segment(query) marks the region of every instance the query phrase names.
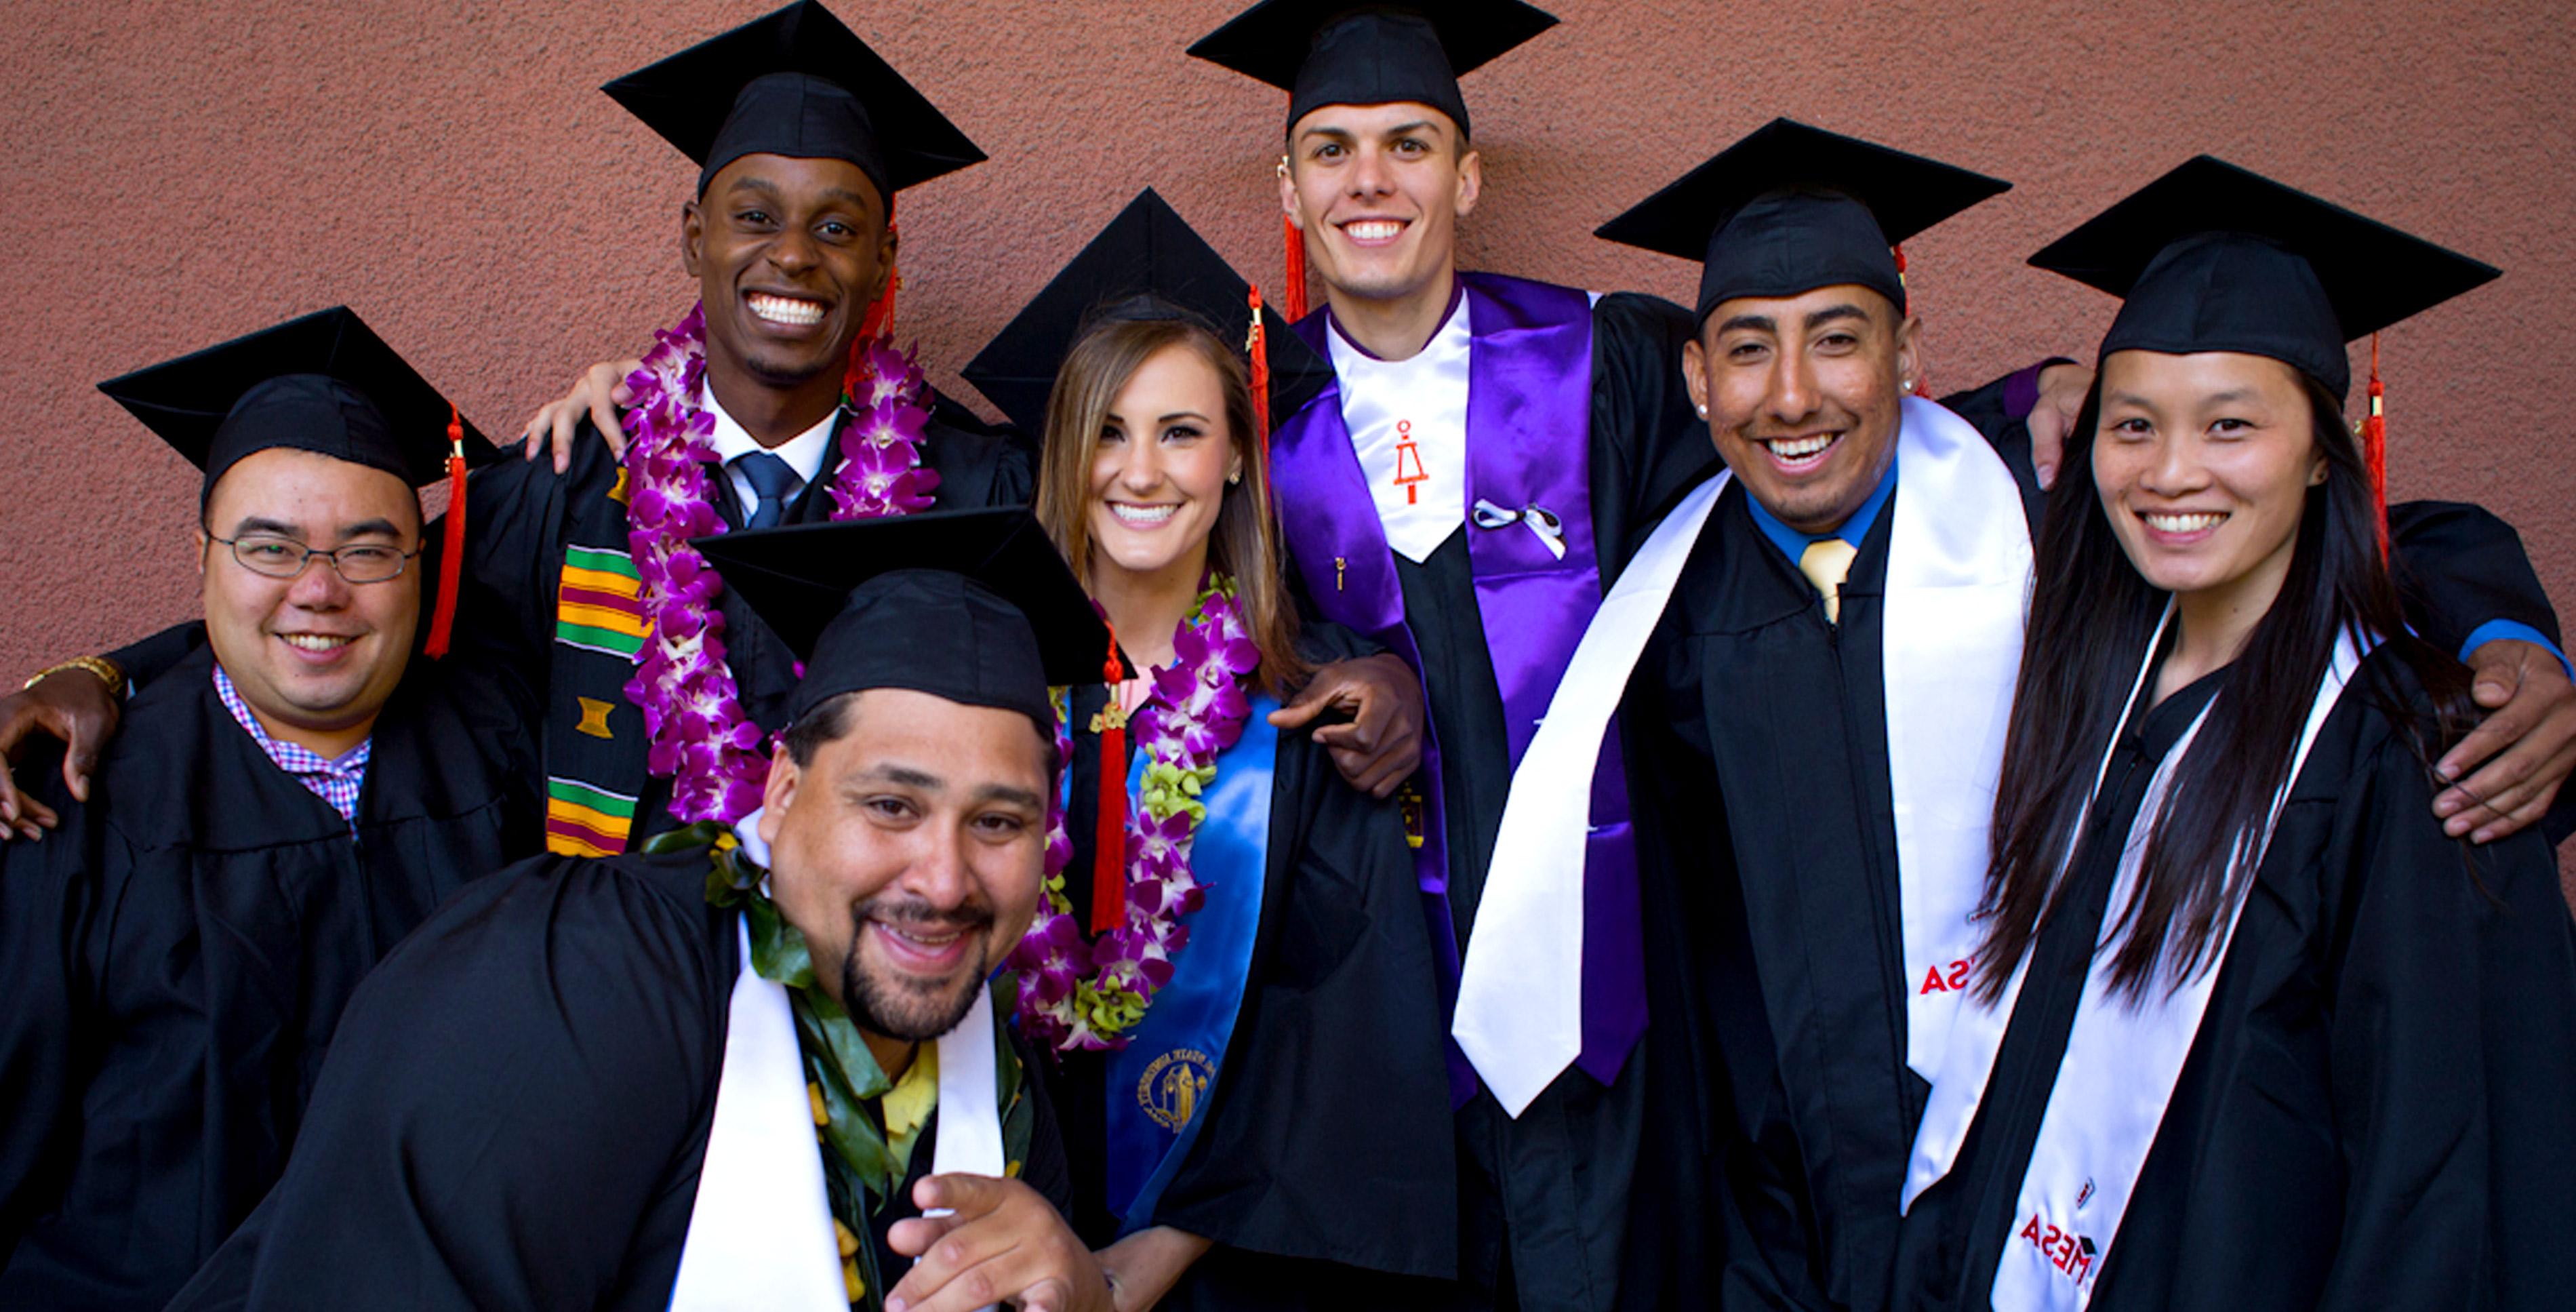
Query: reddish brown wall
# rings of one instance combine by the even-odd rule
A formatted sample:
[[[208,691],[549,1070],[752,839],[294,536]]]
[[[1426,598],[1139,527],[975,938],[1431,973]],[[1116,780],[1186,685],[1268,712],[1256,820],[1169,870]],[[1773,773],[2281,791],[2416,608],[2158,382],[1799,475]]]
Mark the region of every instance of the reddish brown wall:
[[[489,430],[508,429],[589,360],[634,351],[690,298],[675,255],[676,217],[694,170],[594,89],[604,80],[765,10],[768,0],[337,0],[100,0],[9,6],[0,81],[13,163],[0,223],[0,302],[10,313],[0,391],[17,408],[0,473],[0,673],[104,646],[192,612],[191,473],[90,387],[96,379],[338,300],[352,304]],[[1547,0],[1566,22],[1466,81],[1487,163],[1487,201],[1464,229],[1469,264],[1588,285],[1687,295],[1689,266],[1595,242],[1588,230],[1743,131],[1783,113],[2012,178],[2018,189],[1913,243],[1914,288],[1931,333],[1935,385],[1966,385],[2051,352],[2089,356],[2111,302],[2021,264],[2024,255],[2138,182],[2201,150],[2218,153],[2503,266],[2504,280],[2395,330],[2385,342],[2397,493],[2481,500],[2517,523],[2560,604],[2576,603],[2576,468],[2561,454],[2576,332],[2576,127],[2562,80],[2576,53],[2563,2],[2254,4],[2197,0],[1818,5]],[[1183,44],[1229,15],[1236,0],[835,0],[837,12],[961,124],[993,161],[906,195],[903,317],[942,381],[1129,195],[1151,183],[1255,277],[1276,284],[1271,172],[1285,97],[1180,55]]]

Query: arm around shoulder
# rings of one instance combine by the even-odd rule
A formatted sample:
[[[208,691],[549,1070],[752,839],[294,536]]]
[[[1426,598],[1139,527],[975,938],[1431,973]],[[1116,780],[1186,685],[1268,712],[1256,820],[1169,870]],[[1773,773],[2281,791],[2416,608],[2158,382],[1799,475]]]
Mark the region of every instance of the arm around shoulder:
[[[469,477],[458,639],[519,660],[542,658],[552,641],[567,518],[577,497],[616,495],[620,461],[586,418],[576,428],[563,473],[544,461],[504,460],[477,470]],[[434,551],[440,536],[431,534]]]
[[[2527,626],[2555,646],[2562,645],[2558,620],[2513,527],[2483,508],[2468,503],[2417,501],[2389,506],[2392,571],[2398,580],[2410,623],[2434,645],[2456,653],[2475,630],[2495,620]]]
[[[1685,348],[1696,336],[1696,321],[1688,309],[1661,298],[1635,293],[1614,293],[1602,297],[1593,307],[1594,326],[1592,419],[1596,472],[1604,455],[1619,492],[1616,502],[1626,523],[1614,526],[1622,535],[1653,524],[1672,503],[1719,468],[1716,449],[1690,397],[1685,376]],[[1624,542],[1596,543],[1596,549],[1615,557],[1624,555]]]

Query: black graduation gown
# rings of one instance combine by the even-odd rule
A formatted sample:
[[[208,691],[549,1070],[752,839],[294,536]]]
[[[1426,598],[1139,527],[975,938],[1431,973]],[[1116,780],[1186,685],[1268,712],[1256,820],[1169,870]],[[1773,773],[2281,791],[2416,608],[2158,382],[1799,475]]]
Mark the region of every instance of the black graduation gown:
[[[1885,727],[1882,608],[1892,526],[1905,490],[1902,479],[1863,539],[1842,590],[1840,625],[1827,624],[1812,587],[1752,521],[1741,486],[1725,491],[1687,564],[1629,691],[1631,777],[1652,781],[1637,793],[1648,922],[1707,927],[1703,934],[1648,939],[1680,966],[1689,996],[1673,1011],[1695,1034],[1666,1039],[1693,1049],[1698,1078],[1678,1086],[1657,1112],[1659,1139],[1701,1133],[1703,1171],[1726,1179],[1728,1214],[1714,1219],[1722,1237],[1668,1233],[1675,1298],[1758,1306],[1885,1307],[1896,1232],[1895,1202],[1929,1086],[1905,1064],[1907,980],[1901,978],[1901,900]],[[2500,615],[2556,630],[2535,582],[2524,596],[2507,564],[2521,555],[2509,527],[2473,507],[2418,504],[2391,510],[2401,561],[2421,579],[2409,617],[2438,646],[2453,649],[2473,626]],[[2000,383],[1945,401],[1981,427],[2015,476],[2033,519],[2045,503],[2029,467],[2027,428],[2003,414]],[[1720,1270],[1701,1267],[1701,1254],[1723,1251]]]
[[[1532,1307],[1608,1307],[1619,1284],[1629,1184],[1640,1154],[1645,1076],[1625,1074],[1608,1090],[1580,1072],[1569,1072],[1514,1121],[1483,1093],[1456,1115],[1462,1279],[1472,1287],[1470,1306],[1493,1306],[1514,1296]],[[1716,466],[1714,449],[1696,424],[1678,362],[1693,329],[1688,311],[1659,298],[1619,292],[1593,306],[1593,374],[1587,479],[1596,546],[1605,590],[1638,532]],[[1467,944],[1511,778],[1507,731],[1470,566],[1467,523],[1421,563],[1394,558],[1408,625],[1420,651],[1429,718],[1439,739],[1452,915],[1458,942]],[[1652,1025],[1627,1069],[1651,1067]]]
[[[2576,1281],[2576,1256],[2561,1231],[2576,1207],[2576,984],[2576,943],[2547,846],[2531,832],[2476,850],[2441,834],[2424,757],[2386,708],[2428,706],[2404,665],[2383,648],[2339,702],[2295,783],[2240,918],[2199,1029],[2091,1298],[2093,1309],[2563,1308]],[[2110,897],[2120,849],[2157,764],[2228,677],[2223,670],[2132,716],[2118,741],[2064,911],[2043,929],[1983,1104],[1950,1174],[1918,1198],[1905,1222],[1898,1286],[1910,1307],[1985,1308]]]
[[[1150,1220],[1217,1241],[1159,1306],[1171,1309],[1442,1307],[1456,1300],[1456,1175],[1434,967],[1400,812],[1349,786],[1306,729],[1278,737],[1260,924],[1238,1021],[1205,1109],[1203,1127]],[[1075,1053],[1046,1065],[1076,1181],[1076,1226],[1095,1247],[1110,1243],[1120,1228],[1104,1197],[1107,1144],[1104,1097],[1135,1094],[1106,1088],[1107,1063],[1099,1054]],[[1093,684],[1075,688],[1071,711],[1075,746],[1067,827],[1076,844],[1066,883],[1076,914],[1087,923],[1101,772],[1099,737],[1088,728],[1109,690]],[[1362,654],[1355,638],[1334,625],[1312,625],[1303,652],[1318,664]],[[1199,968],[1185,947],[1176,969]]]
[[[174,1302],[172,1308],[663,1309],[671,1296],[710,1129],[740,951],[736,915],[705,902],[708,856],[703,848],[657,856],[541,857],[475,883],[394,952],[353,999],[286,1173],[261,1207]],[[1070,1186],[1052,1113],[1038,1090],[1031,1147],[1021,1178],[1063,1210]],[[910,1213],[909,1184],[926,1173],[935,1148],[936,1116],[912,1150],[910,1179],[869,1235],[885,1272],[909,1267],[884,1247],[884,1229]]]
[[[529,670],[531,682],[544,689],[556,674],[557,601],[568,546],[574,542],[579,518],[618,484],[621,465],[586,419],[576,436],[570,468],[560,477],[542,456],[535,463],[514,459],[477,471],[469,482],[468,565],[458,630],[459,640],[485,644]],[[924,466],[940,473],[934,500],[939,510],[1027,504],[1032,493],[1032,458],[1016,431],[986,425],[960,405],[934,392],[932,414],[920,447]],[[783,728],[797,679],[795,656],[751,609],[727,591],[718,595],[726,654],[746,714],[767,732]],[[669,812],[670,780],[652,776],[643,783],[635,807],[631,846],[680,824]],[[837,452],[788,506],[782,524],[826,522],[833,512],[829,473],[838,463]],[[647,749],[640,715],[615,687],[586,690],[616,708],[605,718],[621,749],[640,755]],[[729,529],[741,528],[739,506],[723,473],[710,468],[711,501]],[[573,732],[572,724],[550,706],[544,726],[548,736]],[[550,759],[560,752],[550,740]]]
[[[44,841],[0,850],[0,1129],[0,1306],[159,1308],[253,1207],[282,1170],[334,1029],[361,976],[467,878],[538,850],[542,840],[528,694],[503,674],[417,658],[376,724],[355,826],[268,759],[217,698],[210,650],[200,647],[133,699],[85,804],[71,802],[46,768],[63,826]]]
[[[1640,668],[1630,714],[1641,727],[1632,750],[1650,781],[1642,846],[1679,913],[1707,929],[1687,958],[1699,983],[1688,1023],[1707,1025],[1718,1050],[1692,1112],[1712,1128],[1732,1190],[1751,1197],[1739,1206],[1777,1272],[1729,1253],[1727,1298],[1759,1291],[1759,1302],[1874,1307],[1854,1276],[1893,1248],[1895,1188],[1927,1085],[1906,1070],[1895,839],[1886,757],[1879,611],[1895,500],[1880,510],[1841,589],[1840,626],[1827,625],[1812,589],[1753,523],[1741,488],[1729,488],[1713,513]],[[1831,1287],[1806,1269],[1820,1247]]]
[[[1644,846],[1639,847],[1650,1025],[1618,1081],[1606,1089],[1578,1071],[1562,1076],[1515,1121],[1483,1094],[1460,1111],[1462,1274],[1489,1303],[1509,1298],[1540,1307],[1664,1307],[1700,1288],[1693,1272],[1707,1243],[1704,1158],[1718,1133],[1705,1101],[1710,1072],[1697,1021],[1684,1019],[1700,1005],[1691,973],[1692,891],[1651,877]],[[1697,328],[1691,311],[1660,298],[1619,292],[1595,303],[1588,472],[1595,541],[1605,590],[1663,513],[1719,466],[1715,449],[1690,400],[1680,362]],[[1409,626],[1421,652],[1429,713],[1441,745],[1451,905],[1459,942],[1467,943],[1511,779],[1507,732],[1470,569],[1468,526],[1420,563],[1395,559]],[[2007,427],[2001,382],[1949,400],[1990,431]],[[1631,752],[1631,793],[1641,807],[1649,789],[1636,770],[1653,766]],[[1653,1201],[1632,1210],[1631,1196]]]

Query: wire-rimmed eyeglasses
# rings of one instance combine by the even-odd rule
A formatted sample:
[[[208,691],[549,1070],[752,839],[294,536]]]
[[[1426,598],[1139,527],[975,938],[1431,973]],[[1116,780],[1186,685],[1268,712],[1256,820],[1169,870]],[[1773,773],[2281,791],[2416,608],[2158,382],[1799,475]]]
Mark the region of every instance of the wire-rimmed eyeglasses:
[[[366,543],[348,545],[332,550],[313,549],[289,538],[249,534],[232,540],[208,535],[212,541],[226,545],[237,562],[254,573],[270,578],[289,579],[299,577],[314,558],[328,562],[344,581],[353,584],[385,582],[398,577],[420,550],[405,552],[389,545]]]

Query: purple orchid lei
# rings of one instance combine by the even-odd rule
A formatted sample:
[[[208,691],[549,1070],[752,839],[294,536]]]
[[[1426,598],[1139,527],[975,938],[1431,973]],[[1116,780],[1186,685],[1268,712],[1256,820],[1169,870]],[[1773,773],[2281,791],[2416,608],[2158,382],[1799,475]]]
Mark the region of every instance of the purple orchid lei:
[[[725,622],[715,603],[723,582],[689,539],[727,531],[712,502],[706,460],[715,420],[698,401],[706,374],[703,306],[695,306],[673,327],[656,333],[656,344],[626,381],[635,398],[625,420],[632,437],[625,456],[630,551],[641,581],[640,599],[651,633],[624,693],[642,710],[648,732],[648,770],[673,780],[670,810],[679,820],[734,822],[760,805],[770,762],[762,733],[742,710],[723,640]],[[919,445],[928,417],[925,380],[915,354],[899,353],[877,340],[854,350],[848,403],[856,417],[842,427],[840,464],[830,486],[836,520],[900,515],[928,507],[939,475],[920,466]]]
[[[1129,724],[1138,750],[1148,757],[1140,790],[1130,807],[1126,839],[1127,921],[1087,942],[1065,892],[1064,872],[1073,854],[1060,799],[1050,805],[1045,869],[1047,905],[1009,959],[1019,979],[1018,1011],[1023,1033],[1033,1042],[1055,1051],[1119,1049],[1173,972],[1173,958],[1189,941],[1184,919],[1203,905],[1206,887],[1195,878],[1189,856],[1207,808],[1198,800],[1216,778],[1216,758],[1239,739],[1252,707],[1242,685],[1260,660],[1229,579],[1212,573],[1195,607],[1176,632],[1173,665],[1154,672],[1151,694]],[[1069,771],[1073,750],[1066,689],[1055,690],[1058,755]]]

